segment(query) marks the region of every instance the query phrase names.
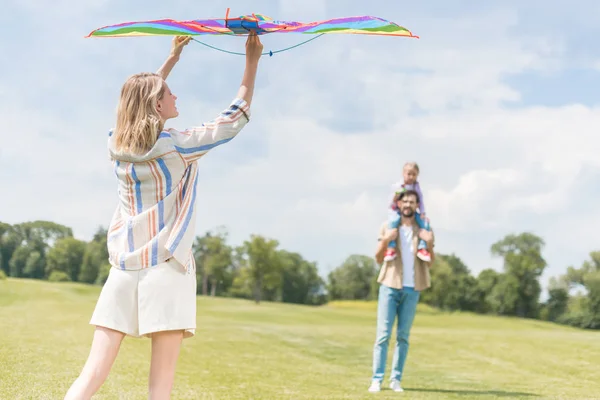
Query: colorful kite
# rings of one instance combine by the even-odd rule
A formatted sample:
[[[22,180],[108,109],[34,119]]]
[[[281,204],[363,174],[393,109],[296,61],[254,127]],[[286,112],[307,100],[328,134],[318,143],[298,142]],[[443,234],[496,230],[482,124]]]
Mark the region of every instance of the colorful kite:
[[[409,37],[418,38],[407,29],[392,22],[376,17],[366,16],[338,18],[315,22],[306,23],[291,21],[277,21],[260,14],[247,15],[236,18],[229,18],[229,8],[224,19],[214,19],[179,21],[168,19],[124,23],[102,27],[91,32],[87,37],[167,36],[229,35],[234,36],[244,36],[253,31],[260,35],[271,33],[290,33],[313,34],[320,36],[324,34],[356,34]],[[301,43],[305,43],[316,38],[316,37]],[[265,54],[273,55],[274,51]],[[206,44],[193,39],[202,44]],[[207,45],[218,50],[217,48]]]

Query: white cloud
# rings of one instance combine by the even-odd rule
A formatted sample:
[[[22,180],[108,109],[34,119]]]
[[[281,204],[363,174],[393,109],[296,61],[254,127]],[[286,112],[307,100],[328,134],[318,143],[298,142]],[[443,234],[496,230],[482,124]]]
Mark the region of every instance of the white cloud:
[[[318,261],[325,271],[353,253],[372,254],[377,228],[385,217],[390,184],[399,179],[404,161],[419,161],[426,204],[438,236],[438,250],[457,253],[475,271],[500,264],[489,256],[489,246],[506,234],[530,229],[546,238],[552,274],[560,273],[568,264],[578,264],[596,244],[591,223],[581,224],[581,237],[563,234],[572,220],[600,221],[600,211],[577,210],[577,196],[566,195],[579,186],[583,167],[598,168],[600,110],[579,104],[556,107],[520,106],[521,91],[505,82],[507,76],[522,73],[553,73],[567,65],[568,41],[541,33],[521,35],[515,27],[521,22],[518,9],[485,11],[446,18],[415,14],[406,24],[422,39],[326,36],[307,45],[261,61],[251,124],[234,140],[201,160],[198,233],[225,223],[237,244],[254,232],[280,239],[283,246]],[[98,224],[107,225],[115,203],[113,175],[106,157],[106,131],[111,127],[119,87],[126,76],[138,70],[156,69],[169,48],[168,39],[76,39],[72,36],[115,21],[132,20],[142,12],[126,13],[110,2],[96,2],[69,32],[37,39],[33,48],[23,48],[18,55],[26,59],[45,58],[51,64],[42,71],[36,62],[10,68],[7,77],[0,77],[0,115],[12,145],[0,149],[1,177],[11,188],[0,200],[1,220],[15,223],[36,218],[53,220],[72,226],[79,237],[89,238]],[[190,44],[169,82],[179,96],[181,116],[173,125],[182,128],[212,118],[233,96],[241,79],[243,59]],[[354,9],[314,0],[301,8],[285,1],[257,3],[255,11],[279,18],[306,20],[347,14]],[[48,12],[54,16],[53,24],[64,24],[68,16],[31,1],[26,4],[32,23]],[[305,37],[264,37],[265,50],[284,47]],[[232,50],[242,50],[243,41],[206,40]],[[214,3],[205,15],[218,17],[225,6]],[[177,15],[192,11],[194,2],[182,2]],[[240,2],[231,6],[235,15],[248,11]]]
[[[271,17],[277,20],[292,21],[290,20],[306,22],[322,20],[328,18],[326,12],[327,6],[325,1],[319,0],[306,0],[300,3],[287,0],[279,0],[278,2],[279,8],[277,16],[271,14]]]

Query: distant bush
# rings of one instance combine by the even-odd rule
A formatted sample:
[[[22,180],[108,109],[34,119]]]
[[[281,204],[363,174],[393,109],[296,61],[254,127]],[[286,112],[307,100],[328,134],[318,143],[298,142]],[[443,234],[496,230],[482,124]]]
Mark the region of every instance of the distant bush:
[[[5,272],[3,272],[5,271],[0,269],[0,280],[6,280],[7,278],[7,276]]]
[[[586,329],[600,329],[600,315],[595,315],[591,313],[583,311],[574,312],[562,315],[557,322],[564,324]]]
[[[68,274],[63,271],[53,270],[50,274],[48,278],[48,281],[53,282],[67,282],[71,281],[71,280],[68,275]]]

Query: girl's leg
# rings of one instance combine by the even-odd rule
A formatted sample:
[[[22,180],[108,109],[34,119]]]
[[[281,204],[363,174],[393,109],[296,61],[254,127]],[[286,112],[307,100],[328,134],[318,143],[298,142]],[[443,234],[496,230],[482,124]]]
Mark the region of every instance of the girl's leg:
[[[162,332],[157,332],[152,334],[152,348],[151,363],[149,381],[149,400],[162,400],[169,399],[173,385],[177,360],[179,355],[181,345],[183,338],[183,331],[166,331]]]
[[[96,327],[89,355],[81,373],[72,385],[65,396],[65,400],[86,400],[91,398],[99,389],[106,379],[117,355],[123,338],[126,335],[117,331],[102,327]]]
[[[418,244],[417,257],[424,261],[429,262],[431,261],[431,256],[427,248],[426,242],[422,239],[420,239]],[[416,213],[416,221],[419,227],[428,231],[430,230],[430,225],[427,219],[424,220],[421,218],[419,213]]]
[[[428,221],[422,219],[419,213],[416,213],[415,216],[416,221],[419,227],[428,231],[430,231],[430,225]],[[426,242],[422,239],[419,240],[418,249],[427,249],[427,247]]]
[[[400,214],[397,210],[391,209],[388,215],[388,229],[398,229],[400,222],[401,218]],[[396,256],[396,240],[393,240],[388,243],[388,245],[384,259],[386,261],[393,260]]]

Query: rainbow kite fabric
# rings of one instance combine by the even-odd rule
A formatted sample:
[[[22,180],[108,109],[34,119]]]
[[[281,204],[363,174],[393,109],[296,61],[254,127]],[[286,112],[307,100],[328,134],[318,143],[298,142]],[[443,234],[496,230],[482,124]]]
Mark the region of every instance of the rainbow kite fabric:
[[[392,22],[377,17],[365,16],[336,18],[322,21],[305,23],[290,21],[277,21],[260,14],[247,15],[230,19],[228,10],[225,18],[215,19],[180,21],[169,19],[123,23],[104,27],[92,31],[87,37],[115,37],[164,35],[171,36],[228,35],[248,35],[252,30],[259,34],[276,33],[329,34],[354,34],[396,36],[418,38],[407,29]]]

